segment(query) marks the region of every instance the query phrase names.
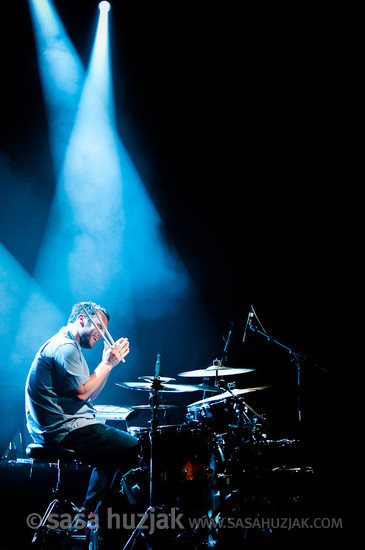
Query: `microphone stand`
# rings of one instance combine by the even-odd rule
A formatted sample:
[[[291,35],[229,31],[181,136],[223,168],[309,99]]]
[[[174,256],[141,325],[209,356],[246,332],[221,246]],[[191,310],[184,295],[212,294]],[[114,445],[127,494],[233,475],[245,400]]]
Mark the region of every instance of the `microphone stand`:
[[[232,332],[233,324],[233,322],[231,322],[231,324],[229,332],[226,341],[225,339],[225,344],[221,357],[221,363],[224,364],[227,360],[227,351],[228,347]]]
[[[301,398],[302,372],[303,367],[303,363],[308,357],[305,355],[297,352],[293,349],[284,344],[266,332],[260,330],[252,324],[248,327],[254,332],[263,336],[269,341],[288,351],[290,356],[290,360],[292,364],[296,367],[297,371],[297,405],[296,414],[299,427],[302,426],[303,418]]]
[[[216,365],[218,370],[222,365],[224,365],[227,360],[227,351],[232,332],[233,325],[232,321],[231,324],[229,332],[226,340],[225,341],[225,345],[220,360],[216,359],[213,361],[213,365]],[[219,387],[219,377],[217,371],[216,372],[214,385],[218,387]],[[204,389],[203,395],[203,399],[205,399],[206,395],[206,391]],[[205,378],[204,377],[203,382],[208,382],[209,378]]]
[[[255,417],[261,419],[259,420],[265,421],[265,418],[257,412],[240,398],[234,394],[232,390],[224,379],[219,377],[216,370],[215,382],[215,386],[230,393],[233,399],[233,401],[237,406],[239,412],[238,415],[238,422],[237,427],[240,428],[242,421],[242,417],[244,416],[246,421],[250,424],[254,424],[256,422],[251,420],[248,416],[246,411],[250,410]],[[216,359],[213,363],[218,368],[227,361],[227,351],[232,332],[233,322],[231,324],[225,344],[223,351],[222,350],[221,360]],[[256,315],[253,309],[253,306],[251,306],[252,313]]]

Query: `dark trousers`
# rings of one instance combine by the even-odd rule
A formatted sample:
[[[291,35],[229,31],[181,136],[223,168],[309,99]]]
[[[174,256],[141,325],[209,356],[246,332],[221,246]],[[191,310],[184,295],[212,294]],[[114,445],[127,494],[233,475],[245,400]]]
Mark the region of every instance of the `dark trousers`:
[[[94,466],[83,506],[87,512],[99,512],[100,507],[108,492],[113,490],[113,485],[119,480],[119,475],[137,466],[138,439],[130,434],[104,424],[91,424],[91,425],[76,429],[65,436],[60,443],[60,446],[75,450],[80,459]]]

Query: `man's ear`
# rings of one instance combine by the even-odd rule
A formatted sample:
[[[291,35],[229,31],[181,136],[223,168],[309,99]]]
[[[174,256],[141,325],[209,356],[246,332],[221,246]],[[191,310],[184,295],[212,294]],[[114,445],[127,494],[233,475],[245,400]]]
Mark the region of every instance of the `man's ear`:
[[[79,314],[77,318],[81,326],[84,327],[86,323],[85,320],[85,316],[83,314]]]

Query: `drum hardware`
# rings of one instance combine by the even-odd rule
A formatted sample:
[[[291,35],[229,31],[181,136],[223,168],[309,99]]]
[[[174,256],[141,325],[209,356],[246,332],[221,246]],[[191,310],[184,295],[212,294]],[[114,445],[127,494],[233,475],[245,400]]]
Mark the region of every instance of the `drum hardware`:
[[[138,480],[133,479],[142,472],[142,468],[138,467],[140,468],[135,468],[130,470],[122,476],[121,481],[121,493],[125,495],[128,501],[131,506],[135,507],[137,504],[138,497],[141,492],[141,489],[138,483]],[[130,477],[134,481],[130,483]]]
[[[260,424],[265,422],[264,416],[258,413],[242,399],[242,395],[253,392],[263,390],[271,386],[262,386],[258,387],[241,389],[231,388],[227,385],[227,391],[219,395],[215,395],[211,397],[192,403],[187,406],[187,418],[198,422],[203,425],[209,426],[214,431],[216,435],[221,434],[227,431],[232,435],[234,430],[237,430],[236,437],[241,440],[241,433],[243,428],[248,428],[250,433],[250,438],[254,438]]]
[[[256,388],[248,388],[247,387],[248,391],[242,390],[244,391],[237,390],[230,387],[224,379],[220,379],[217,383],[219,387],[225,389],[227,393],[231,396],[232,401],[237,405],[238,410],[242,412],[242,413],[249,423],[251,423],[251,421],[247,415],[247,410],[251,411],[255,418],[259,418],[264,421],[264,417],[258,413],[244,401],[243,401],[242,397],[238,397],[239,394],[248,393],[252,391],[256,391],[259,389],[264,389],[269,386],[260,386]],[[241,421],[241,415],[239,415],[239,424]]]
[[[159,374],[160,372],[160,354],[157,354],[157,360],[155,368],[155,377],[148,377],[148,382],[142,383],[135,383],[117,384],[120,386],[136,390],[149,391],[149,404],[151,412],[151,426],[148,431],[149,437],[150,458],[149,463],[149,504],[139,522],[125,544],[122,550],[126,550],[133,547],[136,539],[141,533],[145,537],[142,527],[148,518],[158,507],[155,502],[155,471],[154,467],[155,457],[155,444],[158,433],[158,425],[157,412],[160,407],[158,396],[159,392],[173,392],[196,391],[195,389],[185,389],[185,387],[161,382]],[[146,541],[149,548],[152,548],[147,541]],[[162,407],[167,407],[167,405],[162,405]]]
[[[263,433],[267,427],[266,417],[259,413],[243,399],[244,395],[273,387],[268,385],[244,388],[236,388],[224,378],[255,371],[250,368],[232,368],[225,366],[225,360],[223,355],[221,360],[215,359],[208,368],[178,373],[181,377],[204,378],[201,384],[175,384],[175,378],[160,377],[157,368],[154,376],[147,375],[139,377],[137,382],[123,382],[116,385],[129,389],[149,392],[149,404],[130,406],[131,411],[151,410],[151,427],[141,429],[136,435],[142,443],[143,481],[148,504],[141,520],[129,538],[123,550],[130,550],[141,533],[141,525],[156,510],[162,510],[172,503],[182,510],[187,510],[191,503],[195,504],[191,497],[196,497],[198,485],[201,481],[211,500],[214,491],[218,490],[220,501],[228,515],[233,504],[229,496],[238,493],[238,507],[255,505],[256,493],[260,495],[262,489],[279,487],[282,480],[289,485],[295,475],[301,483],[303,473],[307,473],[310,469],[291,459],[291,449],[294,445],[294,440],[271,440]],[[195,391],[211,392],[211,396],[194,402],[187,406],[186,423],[174,426],[161,426],[156,419],[158,411],[166,411],[177,406],[164,403],[166,393],[186,393]],[[200,508],[204,514],[219,510],[219,506],[204,503]],[[259,333],[252,321],[248,328]],[[204,442],[203,448],[196,444],[200,440]],[[262,333],[267,338],[272,338],[266,333]],[[188,448],[187,459],[184,452]],[[209,433],[210,440],[205,439]],[[215,465],[210,469],[209,464]]]
[[[264,328],[258,318],[256,313],[251,305],[250,311],[246,328],[248,328],[252,331],[266,338],[268,341],[273,343],[286,350],[289,354],[291,363],[296,367],[297,371],[296,387],[297,395],[296,413],[298,425],[302,425],[302,413],[303,415],[301,397],[302,373],[304,361],[308,359],[307,355],[297,352],[268,333]],[[252,319],[256,319],[257,322],[261,329],[260,331],[252,320]]]
[[[220,385],[218,382],[220,376],[228,375],[229,376],[251,372],[255,369],[238,368],[230,369],[232,368],[225,367],[223,363],[227,362],[227,352],[232,332],[233,326],[233,322],[231,322],[230,327],[227,338],[222,337],[225,343],[220,359],[215,359],[212,365],[205,369],[200,369],[192,371],[186,371],[178,374],[179,376],[188,377],[200,377],[209,379],[209,377],[215,377],[215,387],[220,389]],[[204,386],[204,380],[202,385],[200,386]],[[213,391],[211,390],[205,390],[203,391]],[[205,399],[205,392],[203,397]]]

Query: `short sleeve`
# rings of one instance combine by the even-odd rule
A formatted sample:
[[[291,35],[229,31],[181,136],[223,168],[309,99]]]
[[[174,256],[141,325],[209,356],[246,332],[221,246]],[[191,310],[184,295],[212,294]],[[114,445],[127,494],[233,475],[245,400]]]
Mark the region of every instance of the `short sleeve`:
[[[86,362],[80,351],[74,343],[66,343],[62,345],[55,351],[54,358],[55,367],[57,371],[59,379],[66,392],[70,392],[87,382],[90,376],[89,370]]]

